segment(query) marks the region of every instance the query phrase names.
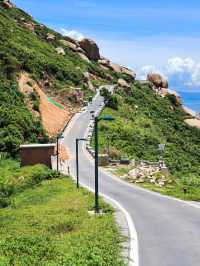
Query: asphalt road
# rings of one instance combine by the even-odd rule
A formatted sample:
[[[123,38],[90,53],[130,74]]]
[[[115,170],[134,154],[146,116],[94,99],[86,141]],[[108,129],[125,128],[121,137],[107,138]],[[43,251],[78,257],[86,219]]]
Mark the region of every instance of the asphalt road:
[[[99,179],[101,192],[118,201],[130,214],[137,230],[139,245],[139,266],[200,266],[200,209],[189,205],[183,201],[179,201],[154,193],[152,193],[122,181],[117,178],[113,178],[100,169]],[[84,113],[78,114],[64,134],[66,138],[62,141],[67,145],[71,153],[70,170],[75,175],[75,139],[81,137],[85,137],[86,130],[90,122],[91,116],[90,111],[98,109],[102,101],[102,97],[98,96]],[[80,144],[80,178],[83,183],[94,189],[94,164],[89,160],[87,155],[83,151],[85,148],[85,144]]]

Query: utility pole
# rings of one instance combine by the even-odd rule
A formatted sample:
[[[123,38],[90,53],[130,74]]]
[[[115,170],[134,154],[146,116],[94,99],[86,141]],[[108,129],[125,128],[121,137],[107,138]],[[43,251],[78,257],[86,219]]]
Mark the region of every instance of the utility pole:
[[[98,213],[99,213],[99,168],[98,170],[99,164],[99,151],[98,134],[98,122],[101,120],[108,121],[112,121],[116,120],[111,116],[108,115],[100,117],[96,116],[94,119],[94,127],[95,145],[95,212]]]
[[[95,133],[95,212],[98,213],[99,213],[99,189],[98,172],[99,161],[98,148],[98,121],[99,121],[98,117],[95,117],[94,131]]]

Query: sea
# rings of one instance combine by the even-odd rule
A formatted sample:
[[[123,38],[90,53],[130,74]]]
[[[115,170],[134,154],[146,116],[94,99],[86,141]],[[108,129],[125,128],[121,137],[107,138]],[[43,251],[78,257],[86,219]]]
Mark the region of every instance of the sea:
[[[187,92],[179,91],[177,92],[181,95],[183,103],[184,106],[188,107],[194,111],[200,113],[200,91],[198,92]]]

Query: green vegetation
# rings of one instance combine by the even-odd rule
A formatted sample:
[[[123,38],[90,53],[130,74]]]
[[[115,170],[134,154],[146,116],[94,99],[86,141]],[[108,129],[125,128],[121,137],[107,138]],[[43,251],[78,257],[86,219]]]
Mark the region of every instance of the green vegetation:
[[[199,180],[200,168],[200,130],[189,126],[184,121],[186,115],[179,104],[178,106],[171,97],[166,98],[162,98],[153,91],[150,84],[142,84],[135,82],[130,90],[124,89],[118,90],[116,94],[118,105],[118,111],[111,108],[105,108],[102,114],[109,114],[115,117],[116,121],[107,125],[104,121],[100,122],[100,145],[102,153],[107,151],[107,136],[110,136],[110,152],[113,158],[117,158],[124,156],[138,160],[158,161],[159,157],[158,144],[162,143],[166,144],[165,156],[166,163],[170,170],[172,175],[180,179],[182,191],[186,181],[190,184],[191,180],[195,180],[189,187],[196,187],[197,191],[199,186],[196,186],[196,181]],[[186,193],[193,194],[193,190],[188,189]]]
[[[57,179],[45,180],[54,177],[54,173],[50,173],[45,167],[40,166],[36,166],[32,168],[22,168],[17,176],[23,176],[25,181],[19,181],[18,192],[10,197],[10,204],[9,208],[0,209],[0,233],[1,237],[0,244],[0,265],[5,266],[11,265],[30,266],[46,265],[63,266],[123,266],[121,255],[121,243],[122,239],[115,224],[113,212],[105,203],[101,202],[106,214],[102,216],[89,215],[87,211],[93,209],[94,199],[92,194],[83,189],[77,190],[74,184],[69,178],[61,177]],[[2,174],[9,177],[9,172],[19,166],[7,161],[7,170]],[[25,183],[22,190],[22,183]]]
[[[21,168],[19,162],[12,160],[4,160],[0,161],[0,170],[1,174],[0,179],[0,208],[2,207],[6,207],[10,204],[10,200],[13,195],[22,191],[30,187],[32,187],[42,182],[42,180],[55,178],[58,177],[58,173],[53,171],[42,165],[32,166],[25,167]]]

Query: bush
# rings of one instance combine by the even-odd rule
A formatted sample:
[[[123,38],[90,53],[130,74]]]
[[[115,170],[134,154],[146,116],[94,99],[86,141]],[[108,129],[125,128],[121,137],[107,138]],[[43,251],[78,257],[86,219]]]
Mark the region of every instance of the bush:
[[[14,161],[11,161],[7,160],[5,161],[1,161],[0,166],[0,170],[2,173],[0,179],[0,206],[2,207],[6,207],[9,203],[9,199],[12,195],[16,193],[24,190],[24,189],[32,187],[40,183],[44,180],[52,179],[57,178],[60,176],[58,172],[50,170],[49,168],[43,165],[28,166],[20,168],[19,164]]]

